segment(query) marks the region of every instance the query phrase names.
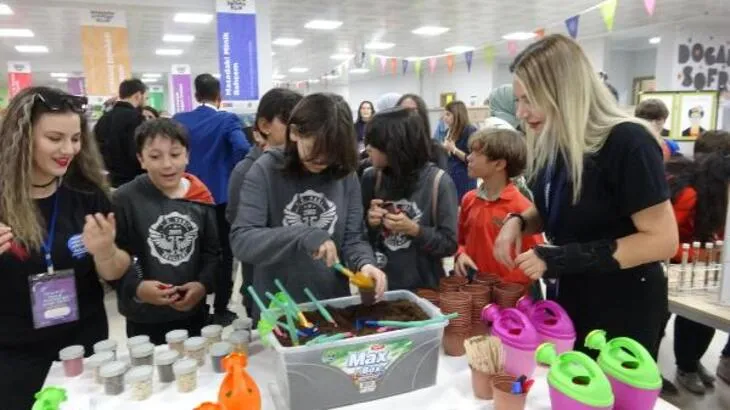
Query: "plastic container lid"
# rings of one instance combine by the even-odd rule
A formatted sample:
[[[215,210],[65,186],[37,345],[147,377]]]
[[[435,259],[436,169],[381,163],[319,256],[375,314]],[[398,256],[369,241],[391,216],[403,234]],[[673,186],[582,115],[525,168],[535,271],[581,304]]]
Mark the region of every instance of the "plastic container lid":
[[[245,330],[238,330],[240,331],[235,331],[231,333],[228,337],[228,341],[233,344],[247,343],[249,339],[249,332]]]
[[[130,351],[130,356],[133,358],[140,358],[148,356],[154,353],[155,347],[152,343],[146,343],[134,346]]]
[[[191,337],[184,342],[184,346],[185,350],[192,351],[196,351],[204,348],[206,344],[206,342],[205,338],[201,337]]]
[[[83,357],[85,353],[85,348],[81,345],[73,345],[65,348],[59,351],[59,357],[61,361],[78,359]]]
[[[224,342],[220,342],[212,345],[210,349],[210,354],[215,357],[225,356],[231,353],[233,349],[232,343]]]
[[[247,317],[243,318],[235,319],[232,324],[233,328],[235,331],[242,330],[250,330],[253,326],[253,321],[250,317]]]
[[[123,362],[117,361],[113,361],[115,362],[108,363],[104,365],[99,369],[99,373],[102,378],[109,378],[119,376],[125,373],[127,369],[127,364]]]
[[[549,300],[536,302],[528,311],[523,311],[528,317],[537,330],[539,332],[554,338],[563,339],[571,339],[576,337],[576,333],[574,327],[573,322],[563,308],[556,302]]]
[[[492,334],[498,337],[506,345],[522,350],[533,350],[537,348],[540,343],[540,339],[536,329],[525,314],[514,308],[505,309],[498,312],[491,307],[491,304],[484,308],[491,310],[489,317],[494,318],[492,330]]]
[[[128,339],[127,341],[127,345],[129,349],[130,349],[135,346],[142,344],[151,342],[149,336],[145,335],[138,335],[140,336],[135,336]]]
[[[189,334],[187,330],[181,329],[179,330],[173,330],[167,333],[166,335],[166,339],[167,343],[177,343],[184,342],[189,336]]]
[[[594,330],[586,336],[585,346],[591,349],[600,351],[597,362],[606,374],[621,382],[639,389],[654,390],[662,387],[661,375],[656,363],[649,352],[639,343],[632,339],[625,337],[618,337],[606,342],[606,332],[602,330]]]
[[[116,350],[118,345],[116,340],[108,339],[107,340],[103,340],[94,344],[93,348],[95,353],[106,351],[111,351]]]
[[[152,379],[153,375],[153,367],[148,365],[143,365],[132,368],[125,376],[125,382],[130,383],[144,381]]]
[[[595,408],[611,408],[615,400],[610,382],[599,366],[588,356],[583,353],[575,351],[567,352],[558,356],[554,344],[550,343],[544,343],[537,350],[535,356],[538,363],[550,365],[550,369],[547,377],[549,385],[563,394],[579,402]]]
[[[98,368],[107,363],[114,361],[114,353],[110,351],[103,351],[93,355],[89,357],[86,364],[91,368]]]
[[[202,336],[206,338],[212,338],[220,336],[222,332],[222,326],[218,325],[209,325],[202,328],[201,331]]]
[[[169,365],[174,363],[180,358],[180,354],[175,350],[170,350],[168,351],[164,351],[156,355],[155,361],[157,365]]]
[[[198,364],[197,360],[185,358],[173,364],[173,371],[175,375],[184,375],[196,372],[198,368]]]

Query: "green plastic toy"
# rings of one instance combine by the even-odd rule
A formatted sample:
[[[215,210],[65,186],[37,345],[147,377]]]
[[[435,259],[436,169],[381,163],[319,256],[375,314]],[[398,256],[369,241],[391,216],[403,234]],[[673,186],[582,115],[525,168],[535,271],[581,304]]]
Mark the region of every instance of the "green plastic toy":
[[[557,391],[573,400],[595,408],[613,408],[614,398],[611,385],[606,376],[594,360],[582,352],[570,351],[558,355],[554,343],[544,343],[538,347],[535,354],[536,360],[539,364],[551,366],[547,377],[550,386]]]
[[[597,362],[606,375],[633,387],[646,390],[653,390],[661,388],[662,384],[661,375],[657,365],[649,352],[639,343],[632,339],[625,337],[619,337],[606,341],[606,331],[600,330],[594,330],[587,335],[585,342],[585,347],[600,351]]]
[[[62,402],[67,401],[66,389],[55,387],[47,387],[33,395],[36,400],[31,410],[59,410]]]

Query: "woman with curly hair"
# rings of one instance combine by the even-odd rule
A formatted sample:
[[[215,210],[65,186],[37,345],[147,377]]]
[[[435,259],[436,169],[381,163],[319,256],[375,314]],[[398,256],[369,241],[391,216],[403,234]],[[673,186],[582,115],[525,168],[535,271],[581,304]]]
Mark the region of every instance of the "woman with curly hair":
[[[24,90],[14,97],[0,126],[0,270],[3,274],[4,295],[0,300],[0,376],[0,394],[3,398],[3,410],[27,410],[32,406],[33,396],[42,386],[52,362],[58,358],[59,350],[67,346],[83,345],[87,354],[92,353],[93,344],[109,336],[100,280],[113,281],[123,276],[130,264],[129,255],[115,246],[115,222],[108,196],[108,185],[102,174],[102,162],[95,140],[89,135],[85,114],[86,98],[73,96],[59,90],[43,87],[32,87]],[[65,313],[61,315],[49,315],[49,311]]]

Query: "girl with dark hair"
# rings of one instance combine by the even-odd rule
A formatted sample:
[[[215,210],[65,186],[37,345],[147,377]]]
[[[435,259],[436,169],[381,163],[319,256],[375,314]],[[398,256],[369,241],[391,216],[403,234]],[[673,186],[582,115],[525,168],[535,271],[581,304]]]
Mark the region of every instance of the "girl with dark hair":
[[[397,106],[415,110],[423,121],[426,133],[429,137],[431,154],[430,159],[441,169],[448,170],[448,154],[444,149],[441,144],[434,140],[430,140],[431,132],[430,121],[428,115],[428,109],[424,100],[419,96],[415,94],[404,94],[399,100]]]
[[[153,120],[161,117],[158,111],[154,108],[150,106],[146,106],[142,108],[142,114],[146,122],[147,121]]]
[[[364,146],[364,138],[366,131],[366,127],[375,114],[375,110],[372,102],[366,100],[361,102],[358,110],[357,119],[355,123],[355,129],[357,137],[359,151],[361,151]]]
[[[358,270],[376,281],[376,297],[381,298],[388,283],[385,274],[375,266],[375,258],[371,247],[363,238],[363,214],[360,185],[355,172],[358,162],[354,129],[350,108],[339,95],[316,93],[307,96],[295,106],[287,125],[287,138],[284,151],[273,149],[266,152],[255,162],[246,175],[241,196],[241,201],[231,234],[232,250],[238,259],[253,266],[253,286],[259,294],[268,291],[275,293],[274,279],[279,279],[297,301],[308,300],[302,289],[308,286],[321,300],[349,295],[347,279],[332,270],[332,265],[340,260],[339,255],[343,256],[342,263],[354,271]],[[253,315],[256,320],[260,312],[254,305]]]
[[[700,156],[696,162],[681,158],[670,160],[667,164],[671,196],[679,231],[680,243],[691,243],[697,241],[703,243],[723,239],[723,234],[727,209],[727,188],[730,181],[730,157],[721,151]],[[678,315],[675,321],[674,350],[677,366],[677,381],[688,390],[697,394],[703,394],[707,388],[714,385],[715,377],[699,362],[711,343],[716,330]],[[681,261],[681,246],[674,258],[675,263]]]
[[[390,287],[394,289],[414,289],[420,287],[436,288],[440,277],[444,275],[442,258],[453,255],[457,248],[456,228],[458,204],[454,184],[450,177],[429,161],[431,140],[419,115],[412,110],[399,107],[378,113],[372,120],[365,138],[366,146],[374,167],[366,171],[362,178],[364,207],[369,208],[367,219],[369,239],[375,249],[379,264],[388,275]]]
[[[11,100],[0,129],[0,271],[3,275],[4,294],[0,302],[0,394],[3,398],[2,408],[9,410],[26,410],[32,407],[34,394],[41,388],[53,361],[58,359],[58,350],[71,345],[83,345],[87,354],[91,354],[93,344],[108,337],[108,327],[100,280],[113,281],[123,276],[130,264],[129,255],[115,246],[115,220],[109,199],[108,183],[104,180],[102,162],[95,140],[89,133],[85,114],[86,98],[73,96],[60,90],[44,87],[31,87],[22,91]],[[75,236],[85,249],[73,254],[67,243]],[[51,310],[68,312],[65,316],[53,317],[46,314]]]
[[[469,136],[473,134],[477,129],[469,121],[468,113],[465,104],[461,101],[453,101],[445,106],[444,121],[449,127],[449,131],[443,146],[450,155],[448,159],[448,171],[456,185],[459,203],[467,192],[476,188],[476,180],[468,176],[467,165],[467,159],[469,152],[468,142]]]

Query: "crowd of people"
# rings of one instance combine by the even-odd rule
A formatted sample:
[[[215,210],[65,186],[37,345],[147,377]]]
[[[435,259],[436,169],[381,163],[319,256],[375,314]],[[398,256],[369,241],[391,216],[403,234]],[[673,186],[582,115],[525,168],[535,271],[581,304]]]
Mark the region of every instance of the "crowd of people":
[[[549,298],[557,300],[572,317],[580,341],[594,328],[637,340],[656,355],[668,319],[667,282],[660,262],[674,257],[680,242],[711,240],[723,234],[730,176],[730,133],[708,131],[697,139],[694,159],[685,158],[660,135],[667,112],[654,102],[642,102],[634,116],[626,115],[576,42],[562,35],[550,35],[526,48],[512,63],[513,84],[497,87],[488,99],[492,115],[481,130],[471,124],[464,102],[450,102],[433,134],[425,101],[416,94],[391,94],[360,103],[355,114],[341,96],[324,93],[305,95],[276,87],[262,96],[250,137],[235,115],[221,110],[220,82],[208,73],[194,79],[198,109],[168,118],[145,106],[147,87],[136,78],[121,83],[118,98],[90,132],[84,110],[86,100],[46,86],[28,88],[12,99],[0,127],[0,271],[6,273],[7,296],[0,301],[0,391],[8,410],[27,410],[61,347],[81,343],[90,354],[94,343],[108,337],[102,281],[116,289],[119,312],[127,318],[127,336],[146,334],[159,345],[167,331],[182,328],[197,336],[206,323],[230,324],[235,316],[229,309],[234,258],[240,261],[244,287],[275,292],[274,279],[280,280],[296,300],[304,301],[307,287],[323,300],[351,294],[347,280],[331,268],[339,262],[374,279],[377,299],[388,289],[434,288],[445,274],[443,258],[454,257],[454,275],[496,273],[505,281],[523,284],[534,297],[542,297],[542,282]],[[715,380],[699,362],[715,330],[679,317],[674,328],[679,383],[698,393]],[[717,374],[727,382],[730,378],[730,347],[726,347]],[[49,319],[43,314],[48,309],[68,308],[69,314]],[[255,321],[261,312],[243,295],[247,312]],[[51,300],[38,282],[50,283],[59,293]],[[205,300],[214,293],[213,314]]]

